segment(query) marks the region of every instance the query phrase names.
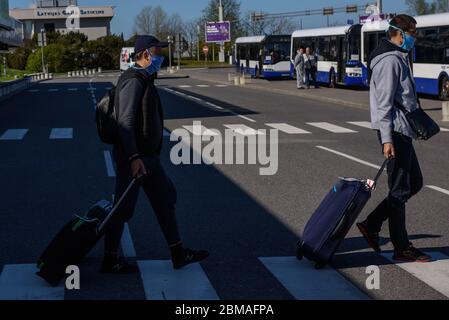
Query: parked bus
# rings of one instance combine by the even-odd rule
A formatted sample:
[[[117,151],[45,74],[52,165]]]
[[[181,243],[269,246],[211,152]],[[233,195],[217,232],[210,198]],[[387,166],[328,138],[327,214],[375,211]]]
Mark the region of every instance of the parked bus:
[[[133,60],[132,57],[134,53],[134,48],[132,47],[124,47],[126,48],[122,48],[121,52],[120,63],[120,69],[121,71],[125,71],[133,64]]]
[[[236,39],[235,52],[236,61],[235,61],[237,68],[249,74],[254,77],[271,78],[290,77],[290,43],[291,39],[290,35],[272,35],[270,36],[263,36],[241,37]]]
[[[413,68],[417,91],[420,93],[439,96],[441,100],[449,100],[449,13],[435,14],[414,17],[417,21],[417,40],[416,45],[413,51]],[[367,60],[370,54],[378,44],[382,38],[386,37],[386,32],[388,25],[387,20],[377,24],[365,24],[362,28],[362,36],[363,76],[363,81],[364,85],[368,86],[367,79]]]
[[[338,84],[356,86],[362,86],[362,72],[360,52],[360,42],[361,26],[360,24],[335,27],[299,30],[292,33],[291,46],[291,77],[296,76],[293,64],[297,49],[301,47],[304,48],[310,47],[313,53],[317,58],[317,81],[328,85],[333,88]]]

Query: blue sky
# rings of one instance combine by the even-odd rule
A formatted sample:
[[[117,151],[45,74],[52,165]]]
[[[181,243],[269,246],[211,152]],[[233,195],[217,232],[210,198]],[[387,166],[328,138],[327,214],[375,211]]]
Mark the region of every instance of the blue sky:
[[[123,32],[126,37],[130,36],[132,32],[134,18],[143,6],[150,5],[154,6],[159,5],[169,13],[179,13],[185,21],[201,16],[202,9],[208,4],[208,0],[78,0],[79,5],[109,5],[116,6],[115,16],[112,22],[112,32],[118,34]],[[313,9],[319,9],[330,6],[337,7],[345,6],[348,4],[363,4],[376,1],[370,0],[318,0],[310,1],[288,0],[241,0],[242,6],[242,12],[253,11],[263,11],[273,13]],[[384,0],[384,12],[395,13],[403,12],[407,10],[404,0]],[[327,22],[325,17],[319,16],[302,18],[303,28],[308,28],[325,26]],[[10,8],[29,7],[33,0],[10,0]],[[330,23],[337,22],[341,24],[346,22],[348,18],[355,19],[355,15],[349,16],[340,14],[330,18]],[[300,18],[297,18],[298,26]]]

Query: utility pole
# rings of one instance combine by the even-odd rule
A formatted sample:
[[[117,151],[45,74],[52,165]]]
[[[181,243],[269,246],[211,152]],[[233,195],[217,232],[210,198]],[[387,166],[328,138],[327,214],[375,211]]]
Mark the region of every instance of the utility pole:
[[[171,47],[172,41],[173,43],[172,36],[168,36],[167,38],[169,45],[169,70],[170,74],[172,71],[172,60]]]
[[[46,45],[46,34],[44,29],[41,29],[40,34],[39,32],[38,40],[39,44],[41,47],[41,55],[42,63],[43,73],[47,73],[44,60],[44,48]]]
[[[379,14],[382,14],[383,10],[383,7],[382,0],[377,0],[377,5],[379,12]]]
[[[7,64],[6,58],[6,54],[4,54],[3,57],[4,75],[5,79],[7,76],[7,67],[6,62]]]
[[[219,61],[220,62],[222,63],[225,62],[224,42],[221,42],[220,44]],[[224,18],[222,2],[222,0],[220,0],[219,7],[219,22],[223,22]]]
[[[200,25],[197,25],[197,60],[199,63],[200,59]]]

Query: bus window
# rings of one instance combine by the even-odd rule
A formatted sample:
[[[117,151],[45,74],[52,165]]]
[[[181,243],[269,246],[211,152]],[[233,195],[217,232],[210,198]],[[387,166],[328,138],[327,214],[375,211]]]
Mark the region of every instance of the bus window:
[[[444,26],[446,27],[440,27],[439,33],[439,37],[441,49],[441,54],[443,59],[443,63],[445,64],[449,64],[449,26]]]
[[[330,58],[329,51],[330,37],[319,37],[318,40],[318,46],[316,52],[316,53],[318,57],[318,61],[329,61]]]
[[[415,63],[442,63],[443,54],[439,52],[441,47],[440,43],[440,39],[438,39],[438,30],[435,26],[435,28],[428,28],[418,29],[417,40],[415,52],[416,57],[415,58]]]
[[[329,60],[332,61],[338,61],[338,49],[337,40],[337,36],[332,36],[334,37],[331,37],[329,53]]]
[[[352,27],[350,32],[348,36],[348,59],[352,61],[359,61],[360,59],[360,46],[361,38],[360,40],[361,35],[360,30],[361,30],[360,26],[359,28]]]

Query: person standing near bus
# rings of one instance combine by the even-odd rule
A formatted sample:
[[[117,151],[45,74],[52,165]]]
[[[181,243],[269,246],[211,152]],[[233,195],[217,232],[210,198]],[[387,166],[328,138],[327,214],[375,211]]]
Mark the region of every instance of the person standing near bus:
[[[391,20],[387,33],[388,40],[384,38],[368,59],[368,75],[370,83],[370,104],[372,128],[377,130],[384,157],[390,160],[387,167],[389,191],[388,195],[368,217],[365,221],[357,224],[360,231],[370,247],[377,252],[381,251],[379,243],[379,234],[384,221],[389,220],[390,237],[394,248],[393,260],[411,262],[429,262],[432,258],[415,247],[410,243],[406,227],[406,204],[408,200],[419,192],[423,186],[423,179],[420,167],[413,145],[413,139],[416,139],[416,135],[409,124],[405,114],[396,107],[402,105],[409,113],[420,107],[409,57],[414,47],[416,36],[416,21],[413,17],[406,15],[398,15]]]
[[[311,49],[310,47],[307,47],[304,55],[305,75],[307,89],[310,89],[310,84],[311,80],[314,82],[315,88],[319,88],[318,87],[316,79],[316,71],[317,69],[316,64],[317,64],[315,56],[312,54]]]
[[[304,74],[305,70],[304,59],[304,49],[302,48],[298,48],[296,58],[295,56],[294,65],[296,71],[297,81],[297,89],[305,89],[304,84]]]

